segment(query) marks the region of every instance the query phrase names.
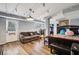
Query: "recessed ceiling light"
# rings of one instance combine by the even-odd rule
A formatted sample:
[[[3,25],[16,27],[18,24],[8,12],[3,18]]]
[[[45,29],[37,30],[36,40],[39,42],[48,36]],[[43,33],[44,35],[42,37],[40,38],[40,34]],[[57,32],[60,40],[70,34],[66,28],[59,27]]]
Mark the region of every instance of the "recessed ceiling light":
[[[45,3],[43,3],[43,7],[45,7]]]
[[[30,11],[32,11],[31,7],[29,10]]]

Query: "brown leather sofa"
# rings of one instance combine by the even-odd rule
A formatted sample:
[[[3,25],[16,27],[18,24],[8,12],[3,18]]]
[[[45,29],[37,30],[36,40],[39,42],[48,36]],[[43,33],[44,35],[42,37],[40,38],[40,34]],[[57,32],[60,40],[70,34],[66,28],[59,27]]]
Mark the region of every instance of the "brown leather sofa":
[[[21,32],[19,35],[20,42],[22,43],[26,43],[31,41],[40,39],[40,35],[36,32]]]

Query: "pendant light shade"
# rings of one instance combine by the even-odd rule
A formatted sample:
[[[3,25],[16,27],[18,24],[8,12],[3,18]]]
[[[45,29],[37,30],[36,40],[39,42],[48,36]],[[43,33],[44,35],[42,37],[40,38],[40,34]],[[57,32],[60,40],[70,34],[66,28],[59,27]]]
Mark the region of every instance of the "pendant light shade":
[[[30,16],[26,18],[28,21],[33,21],[34,19]]]

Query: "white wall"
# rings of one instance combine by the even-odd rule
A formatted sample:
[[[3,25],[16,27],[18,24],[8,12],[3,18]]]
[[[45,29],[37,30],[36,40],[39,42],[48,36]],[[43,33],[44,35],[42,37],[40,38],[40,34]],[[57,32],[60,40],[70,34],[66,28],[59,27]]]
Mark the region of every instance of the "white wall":
[[[79,27],[79,19],[70,19],[72,20],[68,20],[70,21],[69,24],[70,25],[78,25]]]
[[[79,17],[79,10],[75,11],[73,11],[68,13],[64,13],[64,16],[68,19],[78,19]]]
[[[74,11],[66,13],[61,12],[63,11],[60,12],[55,16],[52,18],[58,21],[66,19],[70,20],[69,21],[69,25],[79,25],[79,10]],[[52,22],[54,23],[53,19]]]
[[[30,21],[19,21],[19,32],[23,32],[34,31],[39,31],[40,29],[44,29],[44,25],[41,23],[34,22]]]
[[[6,19],[2,18],[0,18],[0,44],[4,44],[6,41]]]
[[[7,43],[7,37],[6,33],[7,35],[6,25],[6,21],[9,20],[15,21],[18,22],[18,28],[17,29],[18,31],[17,36],[18,34],[19,32],[23,32],[32,31],[39,31],[40,29],[44,29],[45,27],[43,23],[33,22],[26,21],[28,22],[16,20],[8,19],[0,18],[0,44],[4,44]],[[8,38],[8,41],[12,42],[10,41],[16,41],[14,39],[10,40]],[[18,38],[19,37],[17,37],[17,38]]]

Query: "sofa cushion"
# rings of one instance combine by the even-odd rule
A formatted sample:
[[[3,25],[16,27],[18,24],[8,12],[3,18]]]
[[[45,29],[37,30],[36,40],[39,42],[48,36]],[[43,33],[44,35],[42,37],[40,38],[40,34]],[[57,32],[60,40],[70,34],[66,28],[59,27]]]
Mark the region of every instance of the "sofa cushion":
[[[24,39],[30,39],[40,36],[38,35],[35,35],[31,36],[25,36]]]
[[[30,39],[31,37],[32,36],[28,36],[24,37],[24,39]]]
[[[22,32],[19,34],[26,36],[30,36],[30,33],[28,32]]]
[[[32,32],[30,34],[31,36],[34,35]]]

